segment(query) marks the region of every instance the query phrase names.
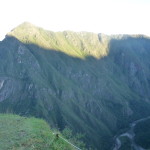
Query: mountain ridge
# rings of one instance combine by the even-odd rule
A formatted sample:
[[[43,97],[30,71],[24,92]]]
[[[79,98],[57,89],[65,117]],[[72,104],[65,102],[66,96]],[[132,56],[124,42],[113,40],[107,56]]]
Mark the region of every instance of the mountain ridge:
[[[119,34],[109,35],[101,33],[95,33],[83,31],[79,32],[70,31],[56,32],[45,30],[44,29],[40,27],[36,27],[36,26],[28,22],[24,22],[7,34],[6,36],[13,36],[19,40],[24,43],[29,43],[38,45],[44,48],[51,49],[59,50],[68,54],[75,57],[84,58],[87,56],[92,56],[96,58],[100,58],[108,55],[108,45],[110,40],[114,39],[119,40],[123,40],[129,38],[145,38],[149,39],[150,37],[149,37],[145,35],[137,34],[138,35]],[[49,37],[50,38],[52,39],[48,41]],[[90,39],[87,38],[91,37],[90,38]],[[42,37],[40,38],[37,37]],[[91,43],[89,44],[86,43]]]
[[[11,112],[23,115],[40,117],[48,121],[51,126],[58,127],[62,130],[65,126],[69,126],[74,132],[85,133],[85,141],[88,147],[107,150],[113,148],[113,137],[119,132],[127,128],[130,122],[139,118],[150,114],[149,110],[150,104],[150,96],[149,92],[150,86],[150,80],[149,76],[150,72],[149,66],[150,46],[150,41],[148,38],[138,37],[139,38],[129,37],[118,39],[108,39],[108,37],[101,38],[101,44],[97,34],[88,33],[84,36],[79,35],[76,33],[67,33],[68,39],[65,38],[65,32],[57,34],[53,32],[53,33],[32,26],[31,28],[24,28],[14,29],[11,34],[8,34],[4,40],[0,44],[0,65],[0,112]],[[31,30],[35,31],[33,35]]]
[[[102,32],[101,34],[101,32],[99,33],[92,32],[86,31],[78,31],[68,30],[58,31],[46,30],[47,31],[54,32],[52,33],[63,32],[69,32],[80,33],[78,34],[83,33],[87,33],[100,34],[102,36],[115,37],[113,38],[117,37],[115,38],[119,37],[120,38],[124,36],[125,37],[138,37],[136,38],[141,37],[146,38],[150,38],[148,35],[142,34],[106,34]],[[14,28],[9,32],[6,34],[6,36],[10,34],[8,33],[10,33],[17,28],[21,27],[21,26],[26,28],[30,28],[34,27],[35,28],[39,28],[45,30],[45,29],[41,27],[35,25],[30,22],[24,21],[26,22],[21,23],[21,24]]]

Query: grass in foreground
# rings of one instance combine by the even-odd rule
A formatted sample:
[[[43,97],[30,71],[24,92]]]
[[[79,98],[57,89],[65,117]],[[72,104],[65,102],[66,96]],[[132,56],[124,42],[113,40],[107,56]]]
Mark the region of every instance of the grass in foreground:
[[[57,139],[56,137],[50,129],[48,124],[43,120],[39,119],[22,117],[16,115],[4,114],[0,114],[0,150],[73,150],[73,148],[65,142],[59,138]]]

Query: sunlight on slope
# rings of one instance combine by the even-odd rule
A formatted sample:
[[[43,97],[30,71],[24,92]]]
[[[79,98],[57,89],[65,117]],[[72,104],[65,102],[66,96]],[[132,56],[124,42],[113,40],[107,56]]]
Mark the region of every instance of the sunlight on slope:
[[[58,32],[47,31],[41,28],[35,26],[29,23],[25,22],[6,35],[10,36],[14,36],[15,37],[22,42],[28,44],[34,44],[46,49],[51,49],[63,52],[68,55],[71,56],[80,58],[84,59],[88,56],[92,56],[96,58],[100,58],[107,55],[107,53],[108,39],[105,37],[107,39],[101,40],[100,41],[101,35],[100,35],[88,32],[74,32],[70,31]]]

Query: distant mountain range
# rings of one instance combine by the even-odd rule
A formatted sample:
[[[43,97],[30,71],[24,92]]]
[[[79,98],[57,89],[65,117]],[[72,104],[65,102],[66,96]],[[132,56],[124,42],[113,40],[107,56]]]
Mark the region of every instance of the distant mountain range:
[[[116,35],[110,36],[103,34],[97,34],[86,32],[74,32],[70,31],[58,32],[47,31],[41,28],[35,26],[29,23],[25,22],[7,34],[4,40],[0,44],[0,113],[14,113],[26,116],[33,116],[43,118],[49,123],[51,127],[56,127],[62,130],[67,126],[75,132],[85,134],[84,140],[89,148],[101,150],[109,150],[113,148],[114,140],[114,136],[129,126],[130,122],[139,118],[150,115],[150,38],[143,35]]]

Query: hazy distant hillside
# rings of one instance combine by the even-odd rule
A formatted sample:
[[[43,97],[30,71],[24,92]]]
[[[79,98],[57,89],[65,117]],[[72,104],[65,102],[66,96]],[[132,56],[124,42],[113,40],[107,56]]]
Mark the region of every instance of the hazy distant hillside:
[[[50,125],[62,129],[67,125],[75,132],[85,133],[85,141],[89,147],[105,150],[110,150],[114,145],[113,137],[123,129],[127,127],[130,121],[146,116],[150,114],[150,60],[150,38],[139,35],[130,36],[128,35],[116,35],[112,36],[83,32],[78,33],[69,31],[57,32],[46,31],[41,28],[36,27],[28,23],[24,23],[10,32],[0,44],[0,112],[11,112],[28,116],[32,115],[37,117],[41,117],[47,120]]]

